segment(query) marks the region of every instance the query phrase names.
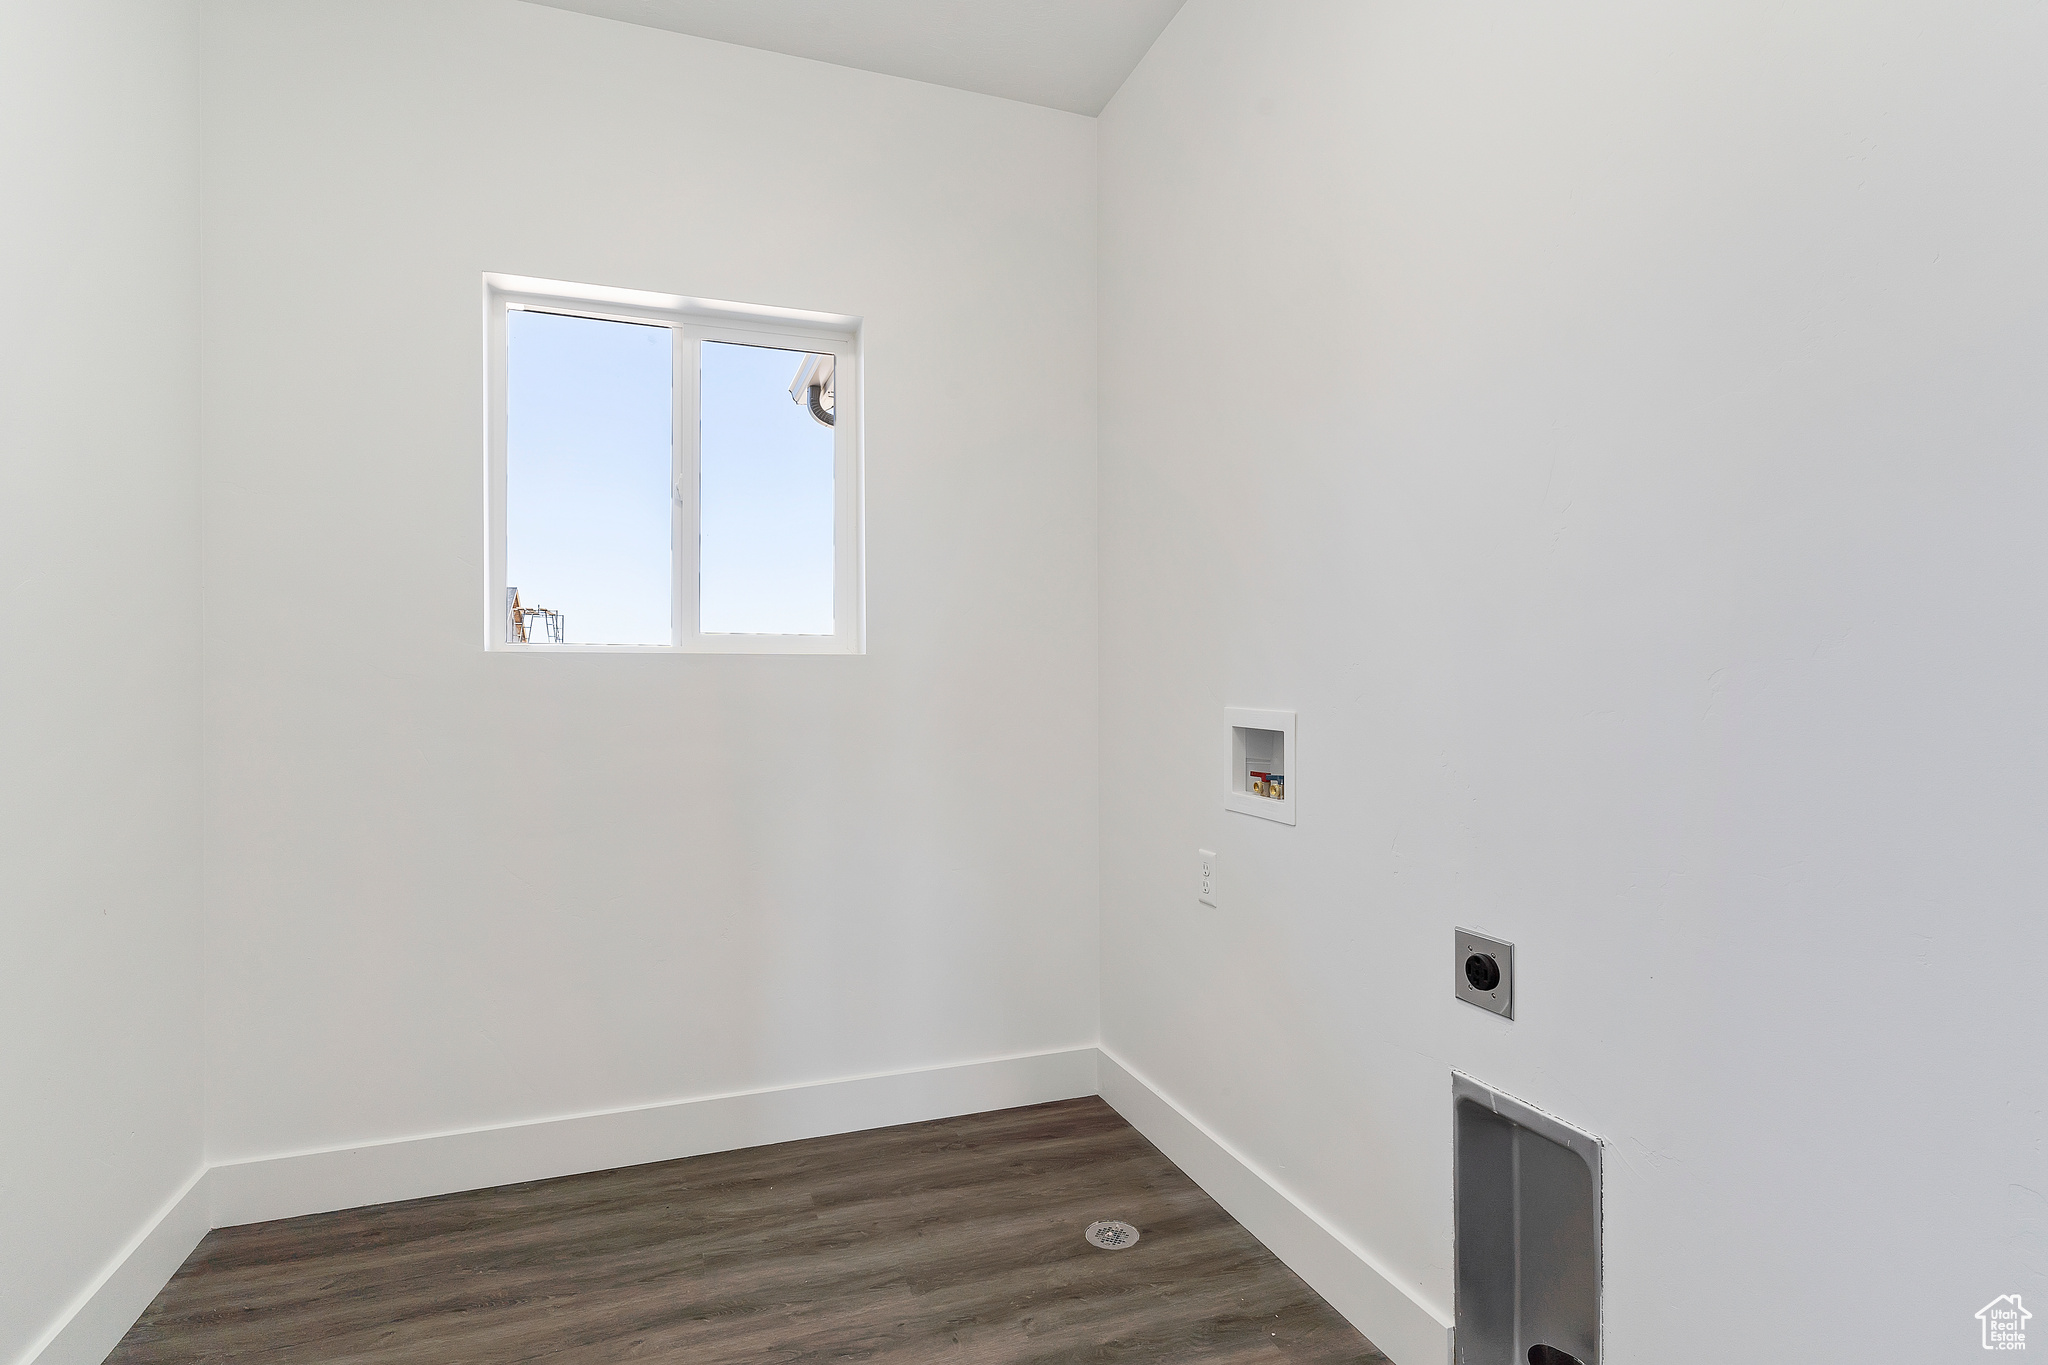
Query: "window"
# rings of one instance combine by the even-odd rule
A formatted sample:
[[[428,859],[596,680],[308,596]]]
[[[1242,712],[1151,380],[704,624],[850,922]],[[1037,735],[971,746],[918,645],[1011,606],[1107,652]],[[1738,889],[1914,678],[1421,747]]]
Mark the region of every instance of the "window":
[[[487,275],[490,490],[490,580],[487,591],[487,647],[494,650],[840,653],[862,648],[857,319]]]

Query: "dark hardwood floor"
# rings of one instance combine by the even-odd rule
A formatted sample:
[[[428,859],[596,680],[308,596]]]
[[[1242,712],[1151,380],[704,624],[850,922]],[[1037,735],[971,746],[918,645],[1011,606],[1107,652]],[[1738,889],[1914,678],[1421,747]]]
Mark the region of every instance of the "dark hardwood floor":
[[[1368,1365],[1386,1358],[1101,1100],[1090,1098],[212,1231],[109,1358],[110,1365],[232,1361],[332,1365],[656,1361],[710,1365],[800,1362],[1305,1362]],[[1138,1225],[1142,1240],[1126,1250],[1100,1251],[1082,1240],[1087,1223],[1112,1217]]]

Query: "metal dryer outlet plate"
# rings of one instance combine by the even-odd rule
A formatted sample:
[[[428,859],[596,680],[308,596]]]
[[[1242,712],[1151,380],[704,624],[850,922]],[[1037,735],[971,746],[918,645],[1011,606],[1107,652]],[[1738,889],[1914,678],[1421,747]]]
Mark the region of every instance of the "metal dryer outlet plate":
[[[1455,929],[1454,985],[1457,998],[1511,1020],[1514,1016],[1514,945],[1463,928]]]

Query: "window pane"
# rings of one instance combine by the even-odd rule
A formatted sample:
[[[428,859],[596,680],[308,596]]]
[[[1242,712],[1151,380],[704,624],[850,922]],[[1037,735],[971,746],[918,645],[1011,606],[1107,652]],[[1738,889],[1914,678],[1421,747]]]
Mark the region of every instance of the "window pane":
[[[812,414],[806,378],[823,377],[819,405],[828,415],[834,410],[828,358],[775,348],[705,342],[701,346],[701,623],[706,633],[832,634],[834,630],[834,431]]]
[[[529,615],[523,623],[529,642],[546,643],[555,635],[568,644],[671,644],[669,601],[674,574],[669,548],[673,355],[669,328],[514,310],[506,319],[505,390],[505,583],[518,590],[520,607],[561,613],[559,619]]]

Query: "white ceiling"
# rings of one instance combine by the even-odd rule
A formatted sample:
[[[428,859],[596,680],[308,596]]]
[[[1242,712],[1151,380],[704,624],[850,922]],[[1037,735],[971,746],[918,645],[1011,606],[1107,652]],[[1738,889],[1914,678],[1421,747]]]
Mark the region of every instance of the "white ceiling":
[[[550,6],[1091,115],[1098,114],[1181,6],[1184,0],[531,0]]]

